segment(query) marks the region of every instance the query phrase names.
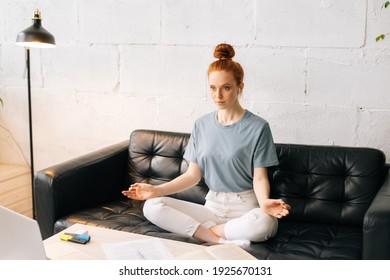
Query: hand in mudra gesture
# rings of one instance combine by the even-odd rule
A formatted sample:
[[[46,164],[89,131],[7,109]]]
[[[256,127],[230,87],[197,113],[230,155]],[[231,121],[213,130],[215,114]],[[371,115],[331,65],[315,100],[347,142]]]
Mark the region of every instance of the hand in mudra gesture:
[[[128,190],[122,191],[122,194],[131,199],[140,200],[146,200],[152,198],[157,197],[156,188],[156,187],[150,184],[142,183],[134,183],[136,184],[132,184]]]
[[[291,207],[287,204],[281,199],[267,199],[265,200],[264,200],[261,206],[261,209],[266,213],[279,219],[284,217],[288,215]]]

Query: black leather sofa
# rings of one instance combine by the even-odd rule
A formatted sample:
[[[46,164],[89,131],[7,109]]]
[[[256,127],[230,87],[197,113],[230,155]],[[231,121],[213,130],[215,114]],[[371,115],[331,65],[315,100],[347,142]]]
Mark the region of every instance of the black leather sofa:
[[[290,216],[279,221],[279,230],[275,237],[263,243],[255,243],[243,248],[259,259],[390,259],[390,191],[389,166],[382,151],[370,148],[276,144],[280,164],[269,169],[272,197],[281,197],[292,206]],[[129,140],[54,166],[37,172],[34,195],[36,210],[35,214],[44,239],[76,223],[201,244],[197,239],[167,232],[150,223],[143,215],[142,210],[143,202],[130,200],[122,196],[121,191],[128,188],[129,184],[135,182],[146,182],[157,184],[173,179],[187,169],[187,162],[182,159],[190,134],[147,130],[136,130],[131,135]],[[202,203],[209,188],[202,181],[198,186],[174,195],[180,199]]]

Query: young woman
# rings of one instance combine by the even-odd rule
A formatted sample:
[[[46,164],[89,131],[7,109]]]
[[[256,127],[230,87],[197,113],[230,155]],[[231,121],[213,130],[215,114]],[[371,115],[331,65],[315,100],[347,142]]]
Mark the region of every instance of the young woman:
[[[214,56],[218,59],[209,66],[208,75],[211,96],[216,105],[218,110],[199,118],[195,123],[184,157],[190,163],[187,171],[170,182],[159,185],[136,183],[122,193],[130,199],[146,200],[143,211],[148,220],[167,231],[193,236],[205,242],[226,243],[234,243],[238,245],[248,245],[251,241],[256,242],[264,241],[276,234],[278,226],[277,218],[281,218],[289,214],[290,206],[280,199],[269,199],[270,188],[267,172],[267,167],[277,165],[278,161],[272,136],[268,123],[263,119],[244,109],[239,102],[244,86],[243,80],[244,72],[240,64],[232,60],[235,54],[233,47],[227,44],[220,44],[215,48]],[[206,197],[206,205],[201,205],[171,198],[166,196],[195,186],[203,177],[210,190]]]

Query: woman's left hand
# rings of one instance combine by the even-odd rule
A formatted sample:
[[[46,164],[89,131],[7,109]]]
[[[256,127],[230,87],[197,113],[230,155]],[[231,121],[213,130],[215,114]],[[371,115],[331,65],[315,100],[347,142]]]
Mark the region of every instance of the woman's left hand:
[[[284,217],[288,215],[291,207],[281,199],[265,199],[261,205],[261,209],[266,213],[279,219]]]

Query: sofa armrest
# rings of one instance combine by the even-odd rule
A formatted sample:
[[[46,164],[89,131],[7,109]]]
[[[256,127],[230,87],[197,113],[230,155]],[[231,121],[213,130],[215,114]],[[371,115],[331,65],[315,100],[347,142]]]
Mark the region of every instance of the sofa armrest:
[[[387,164],[386,169],[387,176],[385,182],[376,195],[371,205],[365,214],[363,228],[363,243],[362,258],[371,260],[386,259],[390,259],[390,183],[390,178],[389,167]]]
[[[40,227],[43,239],[53,235],[54,223],[60,218],[76,211],[99,205],[100,204],[121,197],[121,190],[128,188],[128,147],[129,141],[123,141],[123,142],[107,147],[37,172],[34,186],[35,214]]]

